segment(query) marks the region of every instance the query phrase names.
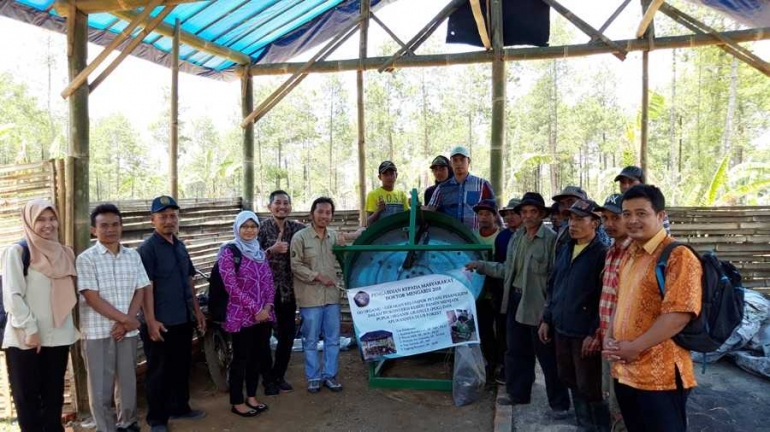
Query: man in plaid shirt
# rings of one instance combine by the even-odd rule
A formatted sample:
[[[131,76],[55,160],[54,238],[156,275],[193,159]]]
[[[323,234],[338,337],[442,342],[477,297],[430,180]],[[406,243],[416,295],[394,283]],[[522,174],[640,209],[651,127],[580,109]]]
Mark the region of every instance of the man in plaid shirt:
[[[150,281],[138,253],[121,245],[122,215],[114,204],[103,204],[96,207],[91,214],[92,233],[97,237],[97,243],[79,255],[76,261],[78,277],[78,288],[83,300],[80,304],[82,343],[88,376],[88,388],[90,409],[98,430],[104,432],[139,431],[136,395],[136,363],[139,323],[137,314],[142,304],[144,288],[149,285]],[[113,392],[116,396],[117,418],[112,410]],[[115,382],[118,388],[114,392]]]
[[[602,290],[599,307],[600,325],[597,340],[602,341],[606,334],[616,306],[619,271],[620,264],[632,240],[628,237],[625,225],[622,221],[622,194],[614,194],[607,197],[603,206],[597,209],[602,213],[602,221],[606,232],[613,240],[613,244],[607,251],[602,279]],[[602,385],[603,392],[609,403],[611,426],[613,431],[626,431],[615,394],[612,382],[609,363],[605,360],[603,364]]]
[[[483,178],[477,177],[469,173],[469,167],[471,159],[469,149],[458,145],[450,153],[450,159],[455,176],[437,186],[427,206],[430,209],[449,215],[464,224],[470,231],[475,231],[479,228],[477,214],[472,208],[482,200],[496,200],[495,195],[489,182]]]

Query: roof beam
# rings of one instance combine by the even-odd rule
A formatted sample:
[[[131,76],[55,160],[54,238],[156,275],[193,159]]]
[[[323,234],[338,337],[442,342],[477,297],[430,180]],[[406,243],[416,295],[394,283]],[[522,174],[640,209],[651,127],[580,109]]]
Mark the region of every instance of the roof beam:
[[[655,14],[658,10],[663,4],[664,0],[653,0],[647,8],[637,30],[636,35],[637,38],[641,38],[646,33],[647,29],[652,22]]]
[[[592,38],[597,38],[610,47],[613,48],[612,54],[622,61],[625,60],[627,52],[620,46],[608,38],[602,33],[595,29],[557,1],[555,0],[541,0],[547,4],[568,20],[582,31]]]
[[[65,100],[80,87],[84,83],[87,81],[88,77],[119,45],[129,38],[133,31],[142,22],[146,26],[145,21],[153,9],[163,3],[163,0],[152,0],[146,8],[133,19],[131,20],[126,28],[106,47],[102,50],[98,56],[79,73],[61,93],[61,95]]]
[[[520,61],[580,57],[615,53],[614,48],[602,43],[595,42],[584,44],[528,48],[508,48],[503,51],[505,61]],[[646,39],[633,39],[612,41],[617,45],[621,46],[628,52],[651,50],[690,48],[725,44],[718,37],[708,34],[661,37],[655,38],[652,42]],[[395,60],[391,67],[395,69],[401,68],[430,67],[480,63],[492,63],[494,53],[485,51],[475,51],[464,53],[404,56]],[[359,70],[359,59],[317,62],[303,71],[306,73],[329,73]],[[305,63],[292,62],[261,65],[252,65],[250,71],[253,76],[291,74],[303,67]],[[724,32],[719,34],[735,42],[750,42],[770,39],[770,27]],[[363,61],[363,69],[367,70],[378,69],[388,57],[369,57]]]
[[[249,64],[251,60],[250,57],[240,52],[218,44],[213,42],[207,41],[189,32],[180,30],[179,34],[180,42],[198,50],[222,57],[241,65]],[[164,22],[158,25],[154,31],[165,36],[174,38],[174,27]],[[127,11],[115,11],[111,13],[117,17],[130,22],[139,14],[137,12]]]
[[[719,45],[721,49],[756,69],[767,76],[770,76],[770,64],[747,49],[739,45],[734,41],[728,37],[718,32],[713,28],[672,6],[664,3],[660,11],[675,21],[697,34],[710,34],[722,41],[725,45]]]
[[[151,0],[57,0],[54,4],[54,8],[59,15],[67,17],[68,12],[68,4],[73,3],[77,9],[87,14],[107,12],[135,10],[135,9],[147,7],[153,3]],[[176,5],[186,3],[198,2],[202,0],[167,0],[165,5]]]

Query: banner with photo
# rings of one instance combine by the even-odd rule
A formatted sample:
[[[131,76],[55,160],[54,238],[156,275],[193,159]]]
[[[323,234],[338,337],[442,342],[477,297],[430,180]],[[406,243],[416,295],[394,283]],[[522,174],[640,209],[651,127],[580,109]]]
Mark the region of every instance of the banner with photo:
[[[460,270],[442,274],[436,274],[347,290],[356,335],[364,361],[371,361],[409,356],[459,345],[479,342],[478,329],[475,306],[475,297],[470,288],[470,275]]]

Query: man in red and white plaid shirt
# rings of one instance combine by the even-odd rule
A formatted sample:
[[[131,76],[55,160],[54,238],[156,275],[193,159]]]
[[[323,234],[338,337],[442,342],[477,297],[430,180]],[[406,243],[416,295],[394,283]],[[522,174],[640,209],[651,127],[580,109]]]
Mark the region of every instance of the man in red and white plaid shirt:
[[[602,213],[602,222],[606,232],[613,240],[612,246],[607,250],[602,278],[602,290],[599,307],[600,326],[597,332],[600,337],[595,339],[603,340],[609,327],[617,302],[617,293],[620,264],[632,241],[628,236],[625,225],[622,221],[622,194],[614,194],[607,197],[603,206],[597,209]],[[608,362],[603,361],[603,372],[602,387],[609,404],[611,425],[611,431],[626,431],[614,391]]]

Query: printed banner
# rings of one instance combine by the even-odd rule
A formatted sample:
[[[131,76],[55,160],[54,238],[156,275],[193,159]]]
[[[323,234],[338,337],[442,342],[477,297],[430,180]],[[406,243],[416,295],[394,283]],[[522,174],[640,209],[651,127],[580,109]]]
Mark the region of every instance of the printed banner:
[[[448,274],[436,274],[348,290],[348,297],[356,335],[364,361],[373,361],[385,358],[398,358],[465,344],[479,342],[474,295],[468,287],[470,280],[467,272],[453,271]]]

